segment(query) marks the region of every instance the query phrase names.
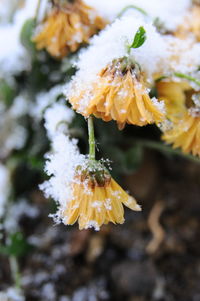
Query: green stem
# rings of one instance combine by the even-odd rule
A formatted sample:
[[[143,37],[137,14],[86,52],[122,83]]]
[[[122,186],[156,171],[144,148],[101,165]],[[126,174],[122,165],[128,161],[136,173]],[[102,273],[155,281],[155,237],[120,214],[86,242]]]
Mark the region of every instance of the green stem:
[[[190,154],[186,154],[182,152],[182,151],[178,149],[174,149],[168,145],[153,141],[147,140],[136,140],[136,144],[152,149],[154,149],[166,154],[177,155],[189,160],[200,164],[200,160],[199,158],[194,156]]]
[[[117,16],[119,19],[127,10],[132,9],[134,9],[138,11],[143,14],[143,15],[148,16],[148,15],[145,10],[141,9],[141,8],[134,5],[129,5],[125,7]]]
[[[184,79],[186,79],[193,82],[199,86],[200,86],[200,81],[197,79],[191,76],[186,74],[180,73],[174,72],[176,73],[173,73],[174,76]],[[171,77],[166,75],[162,76],[157,79],[156,78],[156,82],[159,82],[163,80],[164,79],[170,78]]]
[[[21,289],[21,279],[20,275],[18,262],[16,257],[12,255],[9,258],[11,272],[15,285],[15,286],[17,289]]]
[[[38,0],[38,1],[35,14],[35,21],[36,25],[35,23],[36,26],[38,22],[38,17],[41,3],[41,0]]]
[[[186,79],[193,82],[199,86],[200,86],[200,81],[193,77],[182,73],[175,73],[173,74],[177,77]]]
[[[91,115],[88,119],[88,126],[89,142],[89,159],[91,160],[95,160],[95,142],[94,129],[93,118]]]

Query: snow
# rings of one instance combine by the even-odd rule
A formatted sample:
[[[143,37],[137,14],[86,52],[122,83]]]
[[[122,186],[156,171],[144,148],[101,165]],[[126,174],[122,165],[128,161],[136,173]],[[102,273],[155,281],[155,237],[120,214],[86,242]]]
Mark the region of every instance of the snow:
[[[6,203],[8,200],[9,195],[10,191],[10,187],[9,170],[4,165],[0,163],[0,192],[1,190],[0,197],[0,218],[2,218],[4,214],[6,205]]]
[[[85,156],[80,154],[77,145],[77,140],[71,139],[65,135],[60,133],[55,136],[53,140],[52,147],[53,152],[46,156],[47,161],[46,162],[45,171],[51,178],[39,187],[45,192],[46,197],[51,197],[59,204],[61,212],[65,209],[68,202],[72,200],[73,196],[73,193],[71,185],[73,182],[74,177],[77,166],[81,166],[85,161]],[[58,217],[60,215],[58,211]]]
[[[14,75],[24,70],[28,70],[30,68],[31,60],[26,50],[20,42],[20,33],[23,25],[27,19],[34,16],[37,3],[38,1],[26,0],[25,6],[17,10],[13,17],[13,23],[0,24],[0,46],[1,44],[0,51],[0,77],[5,77],[5,75]]]
[[[37,94],[36,97],[36,103],[34,103],[30,112],[31,116],[38,122],[39,121],[43,118],[44,113],[47,108],[56,102],[57,98],[61,95],[62,95],[63,87],[62,85],[57,85],[53,87],[48,91],[43,91]]]
[[[47,131],[47,134],[50,139],[54,139],[53,138],[56,134],[57,133],[63,133],[61,132],[67,133],[68,131],[68,126],[72,121],[75,115],[73,110],[67,107],[67,104],[62,101],[58,103],[54,103],[51,107],[47,108],[44,114],[45,124],[44,124]]]
[[[16,202],[12,204],[9,204],[7,211],[7,216],[5,221],[4,222],[4,228],[5,228],[7,232],[17,232],[15,231],[19,229],[19,224],[20,218],[24,215],[32,219],[36,218],[39,214],[39,209],[35,206],[32,205],[28,203],[28,201],[24,199],[20,199]]]
[[[0,103],[0,125],[1,129],[0,142],[0,158],[5,158],[12,150],[17,149],[21,149],[24,145],[26,141],[27,137],[27,129],[21,124],[20,123],[21,117],[25,116],[28,111],[28,101],[26,96],[22,94],[20,94],[13,100],[13,104],[8,109]]]
[[[134,5],[144,10],[152,20],[159,18],[164,25],[168,30],[175,30],[178,25],[183,21],[184,17],[187,13],[187,11],[191,4],[191,0],[183,0],[179,1],[169,0],[127,0],[108,0],[110,1],[104,0],[99,1],[97,0],[85,0],[85,3],[95,8],[100,15],[111,22],[115,19],[120,12],[127,6]],[[133,17],[134,16],[138,16],[143,14],[133,9],[129,9],[129,12],[134,13]]]

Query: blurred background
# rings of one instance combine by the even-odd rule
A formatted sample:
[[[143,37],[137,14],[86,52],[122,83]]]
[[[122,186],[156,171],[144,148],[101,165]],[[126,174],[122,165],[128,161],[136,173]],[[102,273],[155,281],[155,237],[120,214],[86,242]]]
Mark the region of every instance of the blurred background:
[[[44,51],[36,52],[35,47],[30,38],[33,30],[36,5],[33,1],[12,1],[0,0],[0,221],[0,301],[101,301],[105,300],[118,301],[200,301],[200,160],[188,155],[184,155],[178,150],[174,150],[160,142],[160,130],[154,126],[139,127],[127,126],[120,132],[114,122],[105,123],[95,119],[95,129],[98,149],[97,158],[110,158],[113,177],[138,200],[143,209],[140,214],[126,210],[125,215],[126,222],[122,225],[106,225],[98,232],[91,230],[79,231],[77,225],[71,226],[55,225],[49,214],[56,212],[56,204],[52,199],[45,199],[38,186],[48,178],[44,173],[44,156],[50,149],[50,142],[45,129],[44,111],[55,103],[66,106],[61,83],[66,83],[75,72],[73,65],[76,53],[61,61],[54,59]],[[76,113],[69,125],[66,121],[70,134],[79,140],[79,148],[84,155],[88,151],[87,132],[87,125],[84,119]]]

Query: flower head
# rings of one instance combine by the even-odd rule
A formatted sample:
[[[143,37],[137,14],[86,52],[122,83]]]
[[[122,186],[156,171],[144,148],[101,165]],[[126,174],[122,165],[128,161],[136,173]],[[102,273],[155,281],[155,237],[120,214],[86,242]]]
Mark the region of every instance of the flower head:
[[[68,225],[71,225],[78,221],[80,230],[94,227],[97,231],[104,224],[111,222],[115,224],[117,223],[122,224],[124,221],[124,213],[123,204],[129,208],[136,211],[140,211],[141,209],[134,198],[131,197],[113,180],[105,167],[100,163],[89,161],[89,164],[84,168],[80,166],[77,169],[76,174],[73,180],[72,185],[73,196],[63,213],[63,222]]]
[[[197,155],[200,156],[200,112],[199,115],[195,114],[196,116],[193,115],[191,111],[185,113],[179,122],[174,123],[172,129],[169,129],[171,130],[165,132],[163,136],[163,140],[170,144],[173,144],[173,147],[176,148],[180,147],[185,153],[190,153],[190,151],[193,155]]]
[[[40,187],[45,193],[46,197],[51,197],[58,203],[58,211],[53,217],[58,222],[62,221],[65,225],[71,225],[78,221],[80,230],[93,227],[97,230],[104,224],[109,222],[122,224],[124,221],[124,213],[123,204],[133,210],[137,211],[141,210],[135,199],[131,197],[112,179],[108,171],[101,162],[94,160],[90,160],[85,156],[80,154],[77,147],[77,141],[70,139],[63,134],[59,133],[54,137],[53,146],[53,153],[47,156],[47,160],[45,170],[50,177],[48,181],[44,182]]]
[[[84,116],[88,116],[93,113],[97,117],[101,118],[105,121],[116,120],[121,129],[127,123],[142,126],[147,124],[161,121],[164,116],[163,103],[156,100],[156,98],[152,99],[150,98],[148,88],[146,87],[144,77],[137,63],[133,62],[126,57],[120,59],[116,59],[99,73],[98,80],[93,83],[89,89],[87,87],[78,94],[72,95],[69,100],[73,107],[75,109]]]
[[[200,94],[191,87],[188,83],[184,82],[162,82],[158,84],[158,94],[164,98],[166,104],[167,116],[170,123],[169,128],[164,129],[164,133],[162,139],[168,143],[173,145],[174,149],[179,147],[184,151],[182,152],[188,153],[192,152],[192,154],[200,156]]]
[[[82,43],[88,43],[89,38],[105,26],[106,22],[102,18],[96,14],[95,10],[88,6],[80,0],[76,0],[72,3],[68,2],[64,5],[58,5],[53,8],[41,26],[38,32],[33,39],[36,44],[38,49],[46,48],[49,53],[54,57],[61,58],[67,55],[68,53],[76,51]]]
[[[161,99],[165,102],[166,112],[166,117],[172,121],[175,119],[179,119],[182,115],[185,110],[186,112],[186,105],[185,107],[186,99],[186,94],[191,90],[190,85],[186,82],[179,82],[165,81],[161,81],[156,84],[156,86],[159,99]]]

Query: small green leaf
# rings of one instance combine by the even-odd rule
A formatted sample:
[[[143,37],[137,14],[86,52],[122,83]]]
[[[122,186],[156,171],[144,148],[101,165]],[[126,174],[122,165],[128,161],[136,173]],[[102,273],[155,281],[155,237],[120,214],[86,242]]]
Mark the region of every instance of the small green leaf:
[[[29,163],[31,168],[41,171],[42,171],[44,167],[44,163],[42,159],[41,159],[37,156],[32,156],[28,157],[28,163]]]
[[[2,101],[7,105],[5,106],[9,106],[11,105],[15,95],[15,89],[8,84],[4,79],[1,79],[0,82],[0,101]]]
[[[11,234],[9,238],[9,243],[5,246],[1,246],[0,244],[0,253],[11,256],[20,257],[28,253],[32,247],[31,246],[31,245],[27,243],[22,233],[21,232],[17,232],[12,234]]]
[[[133,48],[138,48],[142,46],[146,40],[147,36],[146,37],[146,32],[144,28],[145,27],[140,26],[135,35],[133,42],[129,47],[130,49]]]
[[[31,18],[27,20],[22,27],[20,35],[20,40],[22,44],[29,52],[32,56],[35,56],[36,48],[35,50],[35,45],[32,41],[32,38],[35,26],[35,19],[33,18]]]

